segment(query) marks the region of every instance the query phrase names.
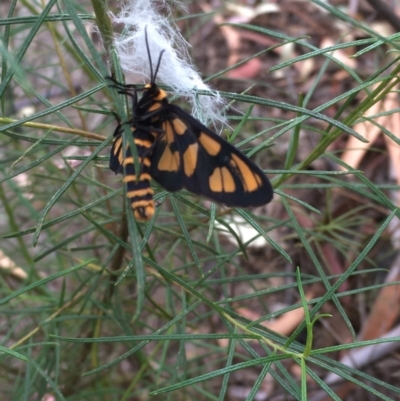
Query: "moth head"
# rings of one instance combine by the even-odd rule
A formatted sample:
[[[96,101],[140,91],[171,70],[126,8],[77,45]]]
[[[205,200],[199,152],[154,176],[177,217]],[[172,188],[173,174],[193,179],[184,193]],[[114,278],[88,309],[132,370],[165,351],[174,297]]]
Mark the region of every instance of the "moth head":
[[[166,98],[167,98],[167,96],[166,92],[158,87],[155,83],[151,82],[152,83],[149,83],[144,86],[144,90],[143,97],[145,98],[149,98],[154,102],[161,101]]]

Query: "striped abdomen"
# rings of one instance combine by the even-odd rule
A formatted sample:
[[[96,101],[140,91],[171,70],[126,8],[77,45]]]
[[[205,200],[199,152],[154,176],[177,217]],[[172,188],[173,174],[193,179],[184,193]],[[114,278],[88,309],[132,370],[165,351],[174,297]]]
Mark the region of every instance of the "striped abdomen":
[[[139,158],[140,172],[138,180],[135,171],[134,161],[128,143],[126,143],[125,155],[122,140],[122,134],[117,135],[114,141],[110,158],[110,169],[117,174],[120,173],[124,174],[123,180],[127,186],[127,195],[133,209],[136,220],[141,221],[146,221],[152,218],[154,214],[155,207],[153,199],[153,191],[150,186],[151,177],[149,173],[149,169],[151,161],[149,157],[150,149],[154,141],[155,136],[149,132],[137,129],[133,131],[134,140]]]

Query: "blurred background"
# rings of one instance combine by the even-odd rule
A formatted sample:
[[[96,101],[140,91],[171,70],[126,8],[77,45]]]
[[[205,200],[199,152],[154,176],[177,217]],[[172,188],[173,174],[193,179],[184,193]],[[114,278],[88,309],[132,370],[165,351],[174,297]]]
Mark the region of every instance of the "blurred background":
[[[177,27],[190,45],[189,53],[201,77],[226,100],[226,124],[209,125],[255,161],[266,173],[277,191],[271,204],[256,209],[229,209],[183,191],[171,195],[155,183],[156,217],[148,223],[135,223],[127,206],[121,177],[108,169],[111,138],[118,123],[114,113],[124,109],[124,99],[110,91],[104,78],[119,62],[109,42],[101,40],[106,32],[122,32],[125,27],[111,24],[122,5],[117,1],[19,1],[0,3],[1,61],[0,104],[0,397],[4,400],[145,400],[150,399],[198,400],[391,400],[400,398],[398,345],[400,236],[398,218],[400,171],[398,73],[400,1],[234,0],[182,0],[179,4],[153,1],[148,4]],[[184,97],[171,95],[172,102],[191,112]]]

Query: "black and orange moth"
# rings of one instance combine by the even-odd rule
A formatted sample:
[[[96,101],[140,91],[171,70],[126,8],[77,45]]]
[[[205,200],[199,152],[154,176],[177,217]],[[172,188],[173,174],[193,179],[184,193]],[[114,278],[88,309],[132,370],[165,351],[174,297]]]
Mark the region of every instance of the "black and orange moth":
[[[124,85],[110,78],[118,92],[132,98],[132,115],[130,120],[118,125],[114,133],[114,140],[110,157],[110,169],[117,174],[122,173],[127,187],[127,193],[137,221],[145,221],[151,219],[155,209],[150,182],[152,178],[168,191],[174,192],[185,188],[193,193],[228,206],[239,207],[259,206],[271,202],[273,195],[273,190],[270,182],[261,169],[241,152],[182,109],[168,101],[167,93],[156,85],[155,81],[163,53],[161,51],[154,74],[146,31],[146,45],[150,64],[151,82],[139,90],[136,85]],[[128,142],[122,143],[123,124],[129,124],[137,150],[140,171],[136,174],[134,160]],[[139,101],[138,92],[143,92]]]

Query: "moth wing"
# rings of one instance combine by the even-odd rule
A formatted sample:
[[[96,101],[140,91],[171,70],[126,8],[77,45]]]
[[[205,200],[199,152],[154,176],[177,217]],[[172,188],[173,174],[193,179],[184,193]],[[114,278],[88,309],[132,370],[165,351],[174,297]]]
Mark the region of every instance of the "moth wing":
[[[123,172],[123,165],[122,165],[124,157],[123,156],[123,151],[122,136],[123,135],[119,134],[114,139],[111,150],[110,157],[109,166],[112,171],[116,174],[122,174]]]
[[[245,207],[262,205],[270,202],[273,196],[273,189],[268,179],[259,167],[232,145],[220,137],[183,110],[177,106],[169,104],[167,114],[168,118],[161,122],[161,128],[165,132],[154,147],[151,158],[150,174],[159,184],[169,191],[173,192],[185,188],[194,193],[229,206]]]

